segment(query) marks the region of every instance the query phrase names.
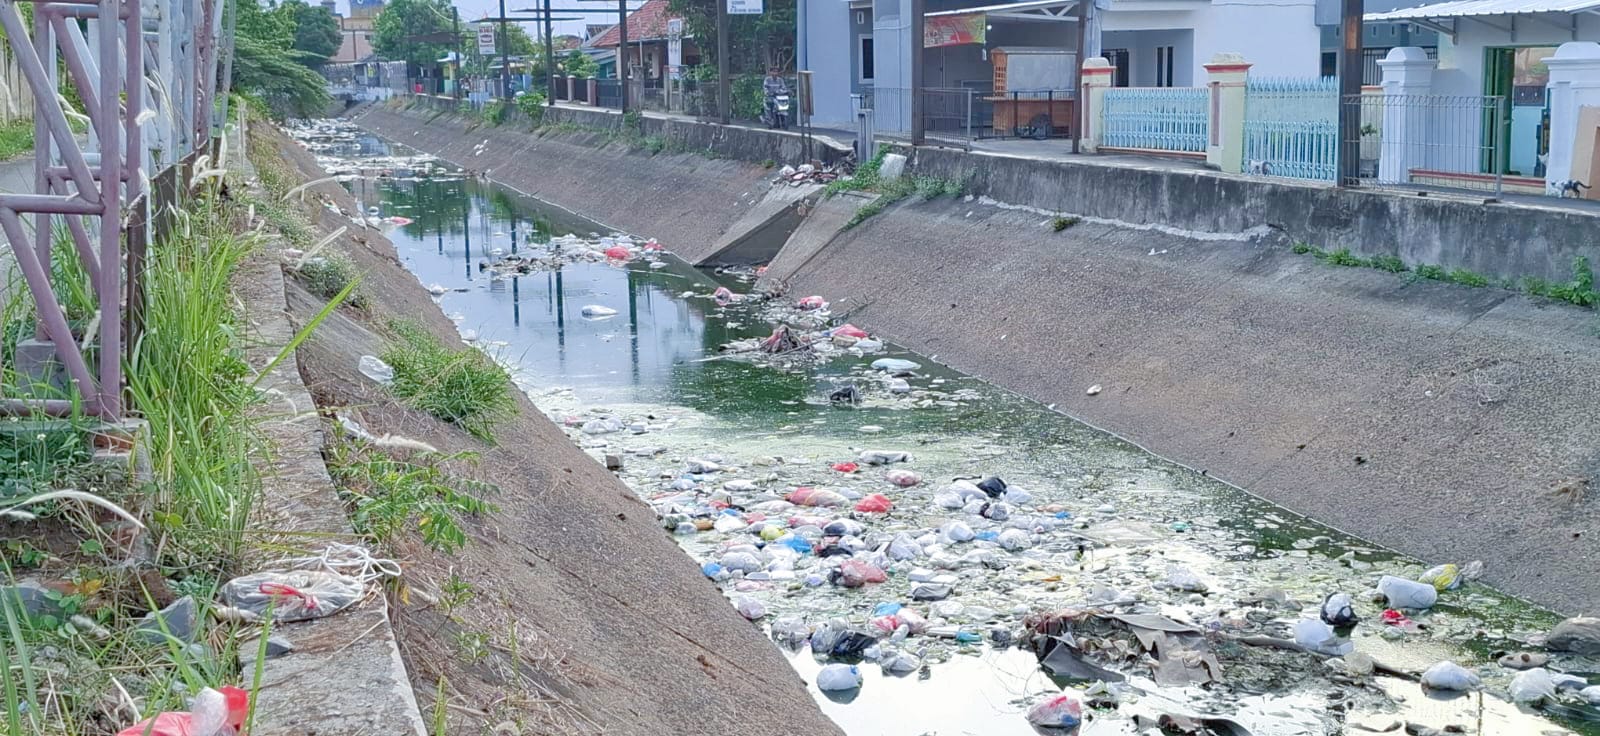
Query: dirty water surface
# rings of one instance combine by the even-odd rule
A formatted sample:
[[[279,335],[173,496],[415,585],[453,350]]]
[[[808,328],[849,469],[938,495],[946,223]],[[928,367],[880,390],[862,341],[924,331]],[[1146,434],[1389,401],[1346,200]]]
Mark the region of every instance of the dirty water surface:
[[[824,711],[849,734],[1062,734],[1030,724],[1029,708],[1064,691],[1083,701],[1082,734],[1599,734],[1592,708],[1566,690],[1536,708],[1506,698],[1515,671],[1495,664],[1500,651],[1544,652],[1539,640],[1558,617],[1472,581],[1437,593],[1438,603],[1386,625],[1371,592],[1385,574],[1416,581],[1425,566],[1302,518],[925,357],[867,340],[814,334],[848,322],[849,305],[797,310],[796,296],[770,301],[753,294],[750,273],[704,273],[650,247],[643,232],[619,239],[599,225],[395,147],[345,124],[321,121],[294,130],[361,201],[363,217],[393,240],[399,255],[471,342],[502,360],[539,407],[658,511],[662,526],[787,657]],[[1326,595],[1349,593],[1359,624],[1330,641],[1311,639],[1325,654],[1291,650],[1297,623],[1317,620]],[[1419,687],[1414,673],[1450,659],[1482,677],[1482,692],[1451,697]],[[777,322],[811,343],[777,356],[751,349]],[[1587,678],[1596,662],[1557,657],[1547,666]],[[844,386],[854,386],[858,402],[828,400]],[[626,258],[603,258],[597,251],[618,246]],[[886,357],[916,364],[874,369]]]

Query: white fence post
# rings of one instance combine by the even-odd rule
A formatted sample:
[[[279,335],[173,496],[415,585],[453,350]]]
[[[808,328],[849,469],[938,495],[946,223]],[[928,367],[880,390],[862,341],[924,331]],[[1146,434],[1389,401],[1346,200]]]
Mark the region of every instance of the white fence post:
[[[1417,47],[1399,47],[1390,50],[1384,59],[1377,61],[1382,71],[1383,111],[1377,181],[1387,184],[1409,183],[1411,170],[1417,168],[1441,168],[1437,162],[1427,161],[1428,143],[1437,136],[1437,132],[1429,130],[1428,106],[1407,99],[1430,94],[1431,79],[1438,62],[1428,58],[1425,51]]]
[[[1246,93],[1250,63],[1241,55],[1234,53],[1218,53],[1204,67],[1208,74],[1208,88],[1210,95],[1210,103],[1208,129],[1209,139],[1206,149],[1206,161],[1209,166],[1225,172],[1238,173],[1243,171],[1244,127]]]
[[[1594,132],[1589,129],[1587,144],[1580,146],[1577,141],[1584,135],[1579,130],[1579,118],[1584,107],[1600,107],[1600,44],[1586,41],[1562,43],[1555,55],[1544,60],[1549,70],[1550,133],[1549,138],[1549,154],[1545,171],[1547,190],[1560,194],[1554,187],[1561,182],[1586,176],[1593,178],[1597,172],[1590,171],[1590,161],[1575,161],[1575,149],[1587,149],[1591,158]],[[1584,184],[1596,184],[1592,180]]]
[[[1114,69],[1106,58],[1094,57],[1085,60],[1082,66],[1082,81],[1085,95],[1084,108],[1082,112],[1082,132],[1079,149],[1085,153],[1096,153],[1103,139],[1104,129],[1102,114],[1104,110],[1106,90],[1112,85]]]

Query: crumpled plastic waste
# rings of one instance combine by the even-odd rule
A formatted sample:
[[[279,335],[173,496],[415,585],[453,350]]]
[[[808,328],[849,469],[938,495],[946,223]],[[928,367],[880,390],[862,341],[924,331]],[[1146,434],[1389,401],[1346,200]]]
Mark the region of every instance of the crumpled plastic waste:
[[[862,683],[862,677],[857,667],[852,665],[833,663],[824,666],[817,676],[817,685],[819,689],[826,691],[833,691],[850,690],[860,687]]]
[[[737,295],[725,286],[716,288],[712,296],[714,301],[720,306],[725,306],[738,300]]]
[[[1421,684],[1427,688],[1446,691],[1465,691],[1477,689],[1481,684],[1481,679],[1477,674],[1451,661],[1439,661],[1425,670],[1421,676]]]
[[[899,373],[913,371],[920,368],[921,364],[910,360],[894,358],[882,358],[873,361],[870,365],[871,369],[892,373]]]
[[[862,396],[860,391],[855,385],[849,384],[838,388],[831,392],[828,397],[830,403],[838,405],[857,405],[862,403]]]
[[[817,310],[826,308],[827,304],[823,297],[814,295],[802,298],[796,304],[796,308],[807,311]]]
[[[1067,733],[1076,730],[1082,722],[1082,702],[1075,696],[1064,692],[1063,694],[1041,700],[1029,708],[1026,718],[1030,724]]]
[[[1463,583],[1464,577],[1460,568],[1454,564],[1444,564],[1433,567],[1426,571],[1418,578],[1419,582],[1431,585],[1439,592],[1456,589]]]
[[[847,500],[843,495],[831,490],[808,487],[800,487],[787,494],[785,498],[788,502],[799,506],[818,507],[829,507],[843,505]]]
[[[118,732],[117,736],[228,736],[237,735],[249,713],[249,694],[244,690],[230,685],[216,689],[204,688],[192,700],[189,712],[165,712]]]
[[[883,570],[863,560],[851,559],[842,563],[832,574],[832,582],[840,587],[851,588],[858,588],[868,584],[884,583],[888,578]]]
[[[606,257],[613,260],[625,261],[630,259],[632,255],[628,248],[620,245],[616,245],[607,248],[603,251]]]
[[[897,451],[869,450],[859,454],[858,459],[860,463],[871,465],[883,465],[907,462],[911,460],[910,454],[905,452]]]
[[[736,604],[736,610],[748,620],[757,620],[767,615],[767,610],[764,604],[757,600],[749,597],[741,597]]]
[[[1432,607],[1437,601],[1438,592],[1433,585],[1409,580],[1395,576],[1385,575],[1379,580],[1378,589],[1386,598],[1390,608],[1399,609],[1425,610]]]
[[[889,470],[885,475],[885,479],[890,483],[903,488],[915,486],[921,483],[922,478],[919,474],[912,471],[901,469]]]
[[[1412,632],[1420,630],[1420,626],[1414,621],[1399,611],[1392,609],[1385,609],[1380,616],[1381,622],[1388,626],[1394,627],[1403,631]]]
[[[1166,577],[1166,584],[1173,589],[1188,592],[1206,592],[1210,587],[1195,573],[1187,568],[1180,565],[1171,565],[1167,568]]]
[[[830,331],[830,336],[842,336],[860,339],[869,337],[869,333],[851,324],[846,324],[835,328]]]
[[[1600,654],[1600,617],[1577,616],[1560,621],[1548,634],[1546,644],[1549,650],[1589,655]]]
[[[1359,620],[1353,609],[1353,600],[1348,594],[1335,592],[1328,595],[1323,602],[1320,612],[1321,620],[1332,627],[1348,627],[1355,626]]]
[[[384,361],[375,356],[363,355],[358,362],[358,368],[361,373],[368,378],[383,385],[388,385],[392,383],[395,377],[394,369]]]
[[[870,494],[857,502],[854,507],[855,511],[863,513],[885,513],[889,511],[893,508],[893,503],[889,498],[881,494]]]
[[[263,616],[270,605],[274,621],[298,621],[329,616],[350,606],[363,596],[365,587],[359,579],[320,570],[291,570],[287,571],[263,571],[234,578],[222,586],[221,596],[230,606]]]
[[[1297,644],[1313,652],[1330,656],[1342,656],[1353,651],[1353,643],[1346,639],[1338,636],[1329,625],[1320,620],[1306,618],[1298,621],[1294,627],[1294,639]]]
[[[1008,485],[1005,481],[997,476],[990,476],[979,481],[976,485],[977,488],[985,493],[989,498],[998,499],[1002,497],[1007,491]]]
[[[1555,697],[1556,686],[1548,670],[1541,668],[1535,668],[1521,672],[1513,678],[1508,687],[1508,694],[1514,702],[1523,703],[1535,703]]]
[[[830,465],[831,469],[843,473],[855,473],[859,468],[858,464],[853,462],[841,462]]]
[[[614,316],[618,313],[617,310],[601,305],[586,305],[581,308],[582,316],[588,318],[602,318]]]
[[[606,416],[589,420],[582,425],[581,430],[584,434],[594,435],[614,433],[623,431],[626,427],[622,419],[615,416]]]

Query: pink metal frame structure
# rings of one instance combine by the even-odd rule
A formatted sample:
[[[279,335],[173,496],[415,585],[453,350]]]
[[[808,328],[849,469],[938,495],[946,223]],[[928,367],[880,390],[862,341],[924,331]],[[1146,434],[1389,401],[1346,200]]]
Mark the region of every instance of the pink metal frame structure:
[[[139,117],[144,108],[144,42],[140,0],[100,0],[96,3],[35,1],[31,34],[15,0],[0,0],[0,24],[36,102],[34,193],[0,195],[0,223],[31,294],[38,314],[38,337],[54,343],[55,355],[80,400],[26,398],[0,399],[0,412],[65,414],[77,407],[106,421],[116,421],[122,416],[123,324],[122,256],[124,204],[141,198],[147,185]],[[92,362],[87,348],[72,331],[51,283],[53,225],[64,220],[76,253],[92,283],[99,313],[97,348]],[[65,112],[57,100],[57,50],[85,109],[98,152],[88,153],[76,141]],[[77,21],[88,19],[97,49],[86,59],[87,44]],[[31,247],[22,219],[30,214],[35,220]],[[210,122],[208,113],[195,118]]]

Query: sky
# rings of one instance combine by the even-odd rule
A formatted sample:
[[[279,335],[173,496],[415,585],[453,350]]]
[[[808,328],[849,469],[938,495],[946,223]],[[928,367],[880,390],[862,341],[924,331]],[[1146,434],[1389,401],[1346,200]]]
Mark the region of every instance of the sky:
[[[455,5],[463,22],[476,20],[483,17],[498,16],[499,0],[456,0]],[[555,35],[569,34],[583,36],[585,24],[612,24],[616,22],[615,14],[590,13],[583,16],[588,20],[557,21],[553,24]],[[612,9],[616,7],[615,2],[594,2],[590,0],[552,0],[552,7],[580,7],[598,9]],[[508,14],[515,16],[515,10],[542,4],[542,0],[505,0]],[[338,0],[339,13],[349,15],[349,0]],[[536,37],[539,30],[534,22],[523,24],[530,35]],[[632,10],[642,5],[642,0],[629,0],[628,7]],[[557,14],[557,17],[575,17],[571,15]]]

